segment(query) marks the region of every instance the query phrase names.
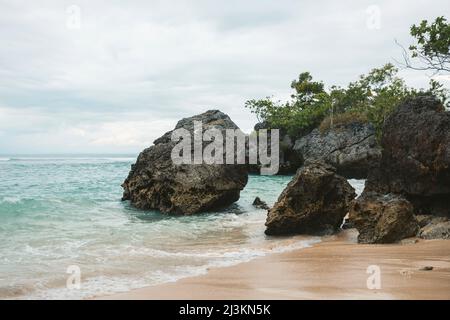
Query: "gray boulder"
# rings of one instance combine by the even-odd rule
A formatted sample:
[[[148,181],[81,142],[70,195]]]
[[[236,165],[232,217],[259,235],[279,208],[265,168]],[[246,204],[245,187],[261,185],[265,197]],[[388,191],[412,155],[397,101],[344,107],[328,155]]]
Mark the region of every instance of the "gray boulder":
[[[123,200],[129,200],[132,206],[141,209],[155,209],[165,213],[182,214],[188,215],[200,212],[214,210],[231,204],[239,199],[241,190],[245,187],[248,177],[246,165],[196,164],[185,164],[177,165],[172,162],[171,155],[172,150],[176,143],[171,140],[172,130],[155,140],[154,145],[142,151],[122,186],[124,189]],[[238,129],[235,123],[225,114],[217,110],[211,110],[204,113],[188,118],[183,119],[178,122],[175,129],[185,128],[193,135],[194,127],[193,121],[203,121],[203,131],[213,128],[219,129],[223,133],[225,129]]]
[[[383,132],[381,143],[383,150],[379,166],[370,172],[366,185],[366,190],[381,193],[395,193],[404,195],[413,205],[416,213],[443,215],[450,216],[450,112],[445,110],[441,102],[436,98],[429,96],[419,96],[405,101],[388,117],[383,127]]]
[[[353,189],[346,179],[336,174],[335,170],[332,166],[320,163],[311,163],[299,169],[294,177],[281,194],[272,209],[269,210],[266,222],[266,234],[271,235],[296,234],[308,234],[317,235],[330,234],[338,230],[345,216],[348,212],[349,207],[352,200],[356,195]]]
[[[358,238],[358,242],[363,243],[392,243],[397,242],[405,238],[416,236],[419,229],[419,224],[413,213],[413,207],[410,202],[401,196],[393,194],[382,195],[374,192],[364,192],[358,199],[354,200],[349,215],[350,220],[359,232]]]
[[[304,162],[311,161],[322,161],[332,165],[337,169],[337,173],[347,178],[366,178],[371,167],[375,166],[379,159],[381,154],[381,150],[375,138],[375,131],[372,125],[368,123],[352,122],[354,123],[343,124],[337,125],[323,133],[318,129],[314,129],[312,132],[296,141],[293,150],[301,157]]]

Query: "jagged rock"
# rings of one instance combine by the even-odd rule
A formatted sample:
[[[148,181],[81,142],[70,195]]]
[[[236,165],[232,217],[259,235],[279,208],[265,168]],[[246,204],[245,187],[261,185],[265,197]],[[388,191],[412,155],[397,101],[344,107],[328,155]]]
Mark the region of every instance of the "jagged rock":
[[[129,200],[133,206],[142,209],[156,209],[165,213],[184,214],[190,214],[217,209],[228,205],[238,200],[240,195],[240,191],[245,187],[248,177],[246,165],[196,164],[187,164],[175,165],[171,158],[171,152],[176,143],[171,140],[172,131],[170,131],[154,141],[154,145],[144,150],[139,156],[122,186],[124,189],[123,200]],[[225,129],[239,129],[226,114],[216,110],[211,110],[204,113],[188,118],[183,119],[178,122],[175,129],[185,128],[192,134],[194,130],[194,121],[201,121],[203,125],[203,132],[207,129],[216,128],[224,132]]]
[[[343,124],[337,125],[323,133],[319,129],[315,129],[307,135],[297,140],[293,149],[305,161],[322,161],[332,165],[337,169],[338,174],[345,176],[347,178],[367,178],[369,168],[375,166],[381,155],[381,150],[375,138],[375,131],[372,125],[368,123],[352,122],[354,123]]]
[[[381,143],[383,150],[379,166],[370,172],[366,185],[366,190],[381,193],[395,193],[404,195],[413,205],[416,213],[445,215],[450,216],[450,114],[437,99],[430,96],[420,96],[405,101],[388,117],[383,127]]]
[[[349,208],[350,202],[356,195],[353,189],[346,179],[336,174],[335,168],[326,164],[318,163],[311,163],[299,169],[294,177],[281,194],[272,209],[269,210],[266,222],[266,234],[271,235],[294,234],[311,234],[315,235],[328,234],[332,233],[338,230]]]
[[[419,229],[419,225],[413,213],[413,207],[410,202],[401,196],[393,194],[382,195],[374,192],[364,192],[361,196],[354,201],[350,210],[349,217],[359,232],[358,238],[358,242],[363,243],[393,243],[401,240],[405,238],[416,236]]]
[[[271,208],[267,205],[267,203],[263,201],[258,197],[256,197],[252,204],[254,206],[261,209],[268,210]]]
[[[450,220],[445,217],[439,217],[427,216],[431,217],[425,221],[428,222],[424,224],[425,220],[422,220],[421,230],[420,228],[419,236],[424,239],[450,239]]]

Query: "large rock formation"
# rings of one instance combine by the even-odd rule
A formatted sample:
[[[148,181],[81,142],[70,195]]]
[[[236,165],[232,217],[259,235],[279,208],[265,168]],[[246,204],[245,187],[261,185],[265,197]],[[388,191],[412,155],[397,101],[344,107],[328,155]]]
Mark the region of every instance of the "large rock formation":
[[[246,165],[196,164],[185,164],[177,165],[172,162],[171,155],[172,150],[176,143],[171,140],[172,130],[154,141],[154,145],[142,151],[122,186],[124,189],[123,200],[129,200],[133,206],[142,209],[156,209],[165,213],[184,214],[192,214],[204,211],[208,211],[229,205],[239,199],[240,191],[245,187],[248,178]],[[201,114],[180,120],[174,129],[184,128],[189,131],[192,135],[194,131],[194,121],[201,121],[203,125],[203,131],[214,128],[224,132],[225,129],[239,129],[226,114],[216,110],[211,110]]]
[[[379,166],[371,172],[366,184],[366,191],[375,191],[382,194],[395,193],[404,195],[414,206],[416,213],[450,215],[450,112],[446,111],[441,103],[436,99],[430,96],[422,96],[409,99],[402,104],[389,116],[384,125],[381,143],[383,150]]]
[[[372,125],[368,123],[352,122],[354,123],[339,124],[323,133],[317,128],[307,135],[297,140],[293,149],[305,161],[322,161],[332,165],[337,169],[338,174],[342,175],[348,178],[366,178],[368,174],[369,169],[377,164],[381,155],[381,150],[375,138],[375,131]]]
[[[302,164],[302,161],[298,154],[293,149],[295,143],[294,138],[289,135],[286,130],[280,129],[279,134],[279,166],[278,175],[287,175],[294,174],[297,170]],[[268,129],[271,127],[265,122],[259,122],[254,127],[254,131],[257,132],[262,129]],[[261,165],[257,164],[258,165],[249,165],[249,171],[252,173],[259,174]],[[268,144],[270,146],[270,138]]]
[[[311,234],[316,235],[329,234],[339,229],[344,217],[347,213],[351,201],[356,195],[353,189],[346,179],[336,174],[335,169],[329,165],[318,163],[310,163],[299,169],[294,177],[279,197],[273,208],[269,210],[266,222],[266,234],[271,235],[294,234]]]
[[[413,207],[410,202],[401,196],[392,194],[383,195],[373,192],[366,192],[353,202],[349,215],[349,219],[359,231],[358,242],[363,243],[389,243],[396,242],[402,239],[415,236],[419,229],[419,224],[413,213]]]

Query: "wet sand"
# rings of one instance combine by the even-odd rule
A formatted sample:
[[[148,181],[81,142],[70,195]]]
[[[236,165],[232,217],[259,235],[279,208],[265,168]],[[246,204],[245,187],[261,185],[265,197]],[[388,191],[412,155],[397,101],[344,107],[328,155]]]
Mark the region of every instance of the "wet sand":
[[[349,230],[335,237],[330,238],[312,247],[279,254],[273,254],[231,267],[211,269],[206,275],[182,279],[177,282],[138,289],[123,293],[101,297],[96,299],[450,299],[450,240],[419,240],[409,239],[400,244],[384,245],[364,245],[355,243],[355,231]],[[367,273],[368,269],[376,271],[379,267],[380,277]],[[424,267],[433,267],[433,270],[423,270]],[[377,289],[377,279],[381,288]]]

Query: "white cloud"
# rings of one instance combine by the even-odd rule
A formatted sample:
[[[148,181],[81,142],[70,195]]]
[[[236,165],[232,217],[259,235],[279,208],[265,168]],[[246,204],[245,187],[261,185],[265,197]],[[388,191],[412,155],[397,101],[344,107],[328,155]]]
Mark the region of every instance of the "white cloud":
[[[345,4],[333,1],[311,3],[291,0],[281,1],[256,0],[250,1],[142,1],[124,2],[102,1],[0,1],[0,37],[2,44],[0,55],[0,138],[0,152],[59,152],[69,148],[82,152],[100,149],[111,152],[138,151],[173,126],[178,119],[213,108],[221,109],[246,131],[252,129],[255,119],[243,106],[245,100],[272,95],[282,98],[289,96],[289,84],[300,72],[308,70],[327,84],[345,84],[370,69],[402,55],[393,39],[409,45],[409,26],[422,19],[449,14],[448,4],[442,0],[424,7],[422,1],[361,1]],[[81,10],[81,29],[66,28],[67,17],[66,7],[77,4]],[[380,7],[380,29],[367,29],[367,8],[370,4]],[[428,80],[423,74],[406,72],[408,82],[418,86],[424,85]],[[151,133],[144,130],[151,126]]]

